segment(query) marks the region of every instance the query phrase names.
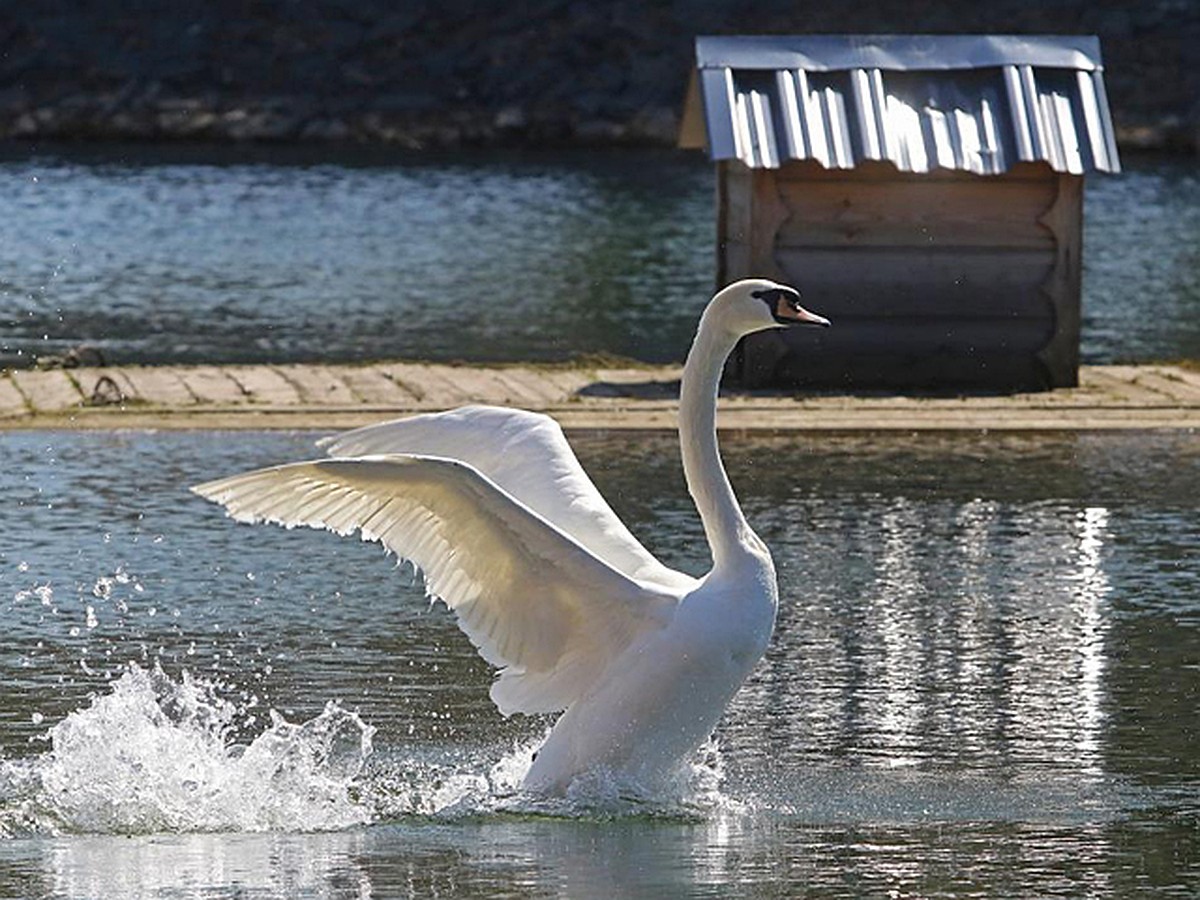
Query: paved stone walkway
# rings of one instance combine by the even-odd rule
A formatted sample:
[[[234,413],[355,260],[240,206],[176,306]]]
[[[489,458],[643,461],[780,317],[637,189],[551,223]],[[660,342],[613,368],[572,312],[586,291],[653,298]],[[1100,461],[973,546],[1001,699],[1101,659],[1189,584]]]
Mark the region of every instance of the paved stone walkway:
[[[120,367],[0,371],[0,430],[40,428],[101,429],[126,428],[348,428],[413,412],[444,409],[468,403],[512,405],[551,413],[568,429],[674,429],[679,367],[602,368],[538,366],[467,367],[386,361],[369,365],[276,365]],[[932,396],[730,393],[722,400],[719,422],[722,428],[755,431],[1200,429],[1200,372],[1173,366],[1084,366],[1078,389],[1005,396]]]

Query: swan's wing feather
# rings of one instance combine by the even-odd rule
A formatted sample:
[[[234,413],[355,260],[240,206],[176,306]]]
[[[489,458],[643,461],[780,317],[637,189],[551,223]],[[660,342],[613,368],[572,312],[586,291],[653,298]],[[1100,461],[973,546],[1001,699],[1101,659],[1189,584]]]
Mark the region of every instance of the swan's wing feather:
[[[459,624],[487,661],[505,668],[492,693],[502,713],[563,709],[597,680],[606,666],[639,634],[666,621],[675,603],[671,595],[646,589],[604,562],[506,493],[474,468],[455,460],[397,455],[304,462],[264,469],[203,484],[192,490],[222,505],[235,520],[323,528],[345,535],[359,530],[364,540],[374,540],[423,570],[428,591],[456,612]]]
[[[615,568],[634,579],[673,590],[685,590],[695,585],[694,579],[662,564],[637,540],[616,515],[584,471],[557,422],[544,414],[502,407],[470,406],[440,413],[425,414],[364,427],[319,442],[333,457],[357,457],[374,454],[416,454],[457,459],[475,468],[515,498]]]

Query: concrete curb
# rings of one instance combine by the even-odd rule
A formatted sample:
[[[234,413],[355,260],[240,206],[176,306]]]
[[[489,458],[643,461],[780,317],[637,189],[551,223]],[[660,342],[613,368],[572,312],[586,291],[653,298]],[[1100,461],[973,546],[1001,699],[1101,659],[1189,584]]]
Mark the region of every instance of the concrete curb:
[[[122,367],[0,371],[0,430],[57,429],[343,429],[410,414],[476,403],[517,406],[551,414],[568,430],[674,430],[679,367],[648,367],[457,366],[404,362],[383,362],[367,365],[278,365]],[[726,430],[764,432],[847,431],[995,431],[1200,430],[1200,373],[1175,366],[1084,366],[1078,388],[1019,395],[920,396],[729,392],[721,401],[718,426]]]

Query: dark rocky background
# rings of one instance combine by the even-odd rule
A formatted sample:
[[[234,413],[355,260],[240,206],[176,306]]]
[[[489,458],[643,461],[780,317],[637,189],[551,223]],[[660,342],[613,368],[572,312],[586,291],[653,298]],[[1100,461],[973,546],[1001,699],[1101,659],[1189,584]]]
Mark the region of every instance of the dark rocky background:
[[[411,147],[481,144],[670,143],[674,138],[696,34],[847,32],[1087,33],[1101,36],[1111,105],[1123,145],[1195,151],[1200,140],[1200,0],[988,0],[950,3],[925,0],[870,0],[842,3],[805,0],[614,2],[428,0],[0,0],[0,136],[16,139],[140,139],[385,142]]]

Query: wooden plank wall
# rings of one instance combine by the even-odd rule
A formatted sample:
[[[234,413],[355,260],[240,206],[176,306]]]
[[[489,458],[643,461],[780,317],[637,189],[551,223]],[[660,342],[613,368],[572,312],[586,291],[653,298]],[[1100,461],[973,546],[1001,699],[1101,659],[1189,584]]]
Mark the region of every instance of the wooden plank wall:
[[[867,165],[851,171],[828,171],[815,164],[793,164],[775,172],[748,169],[739,163],[727,163],[719,176],[720,246],[718,271],[723,282],[750,275],[775,277],[797,286],[811,308],[834,319],[835,327],[819,334],[801,331],[755,336],[744,345],[737,372],[748,385],[778,376],[789,382],[833,386],[968,386],[1017,390],[1077,384],[1081,179],[1052,172],[1048,167],[1026,166],[1004,176],[981,177],[957,173],[906,175],[887,165]]]

